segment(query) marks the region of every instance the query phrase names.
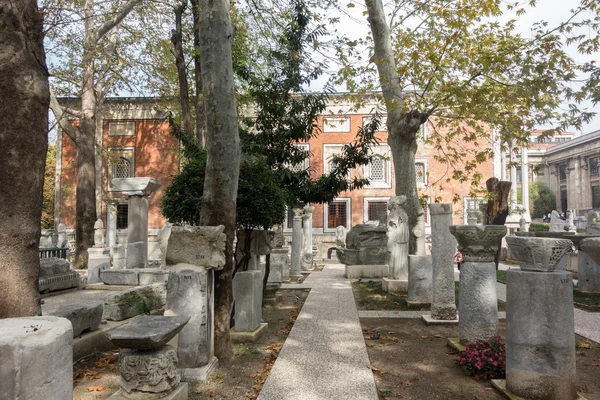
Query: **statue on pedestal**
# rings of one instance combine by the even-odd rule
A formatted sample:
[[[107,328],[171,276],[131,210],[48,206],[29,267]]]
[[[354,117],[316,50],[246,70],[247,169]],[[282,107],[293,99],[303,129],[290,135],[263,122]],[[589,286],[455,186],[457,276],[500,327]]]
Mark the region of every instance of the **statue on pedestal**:
[[[409,219],[407,214],[403,207],[406,201],[406,196],[396,196],[391,198],[388,204],[388,208],[390,212],[388,218],[388,250],[390,253],[390,273],[392,279],[407,279],[408,275],[409,230]]]

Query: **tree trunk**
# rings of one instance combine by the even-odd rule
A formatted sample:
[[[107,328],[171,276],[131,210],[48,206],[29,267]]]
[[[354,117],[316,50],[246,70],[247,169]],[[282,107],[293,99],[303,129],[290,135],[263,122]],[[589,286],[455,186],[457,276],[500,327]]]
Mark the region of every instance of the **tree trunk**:
[[[76,190],[76,249],[74,263],[75,267],[82,268],[87,265],[87,249],[94,245],[94,224],[96,220],[96,202],[95,189],[96,175],[95,164],[96,160],[95,145],[96,123],[96,98],[94,80],[94,52],[96,40],[87,32],[82,61],[81,108],[81,117],[77,131],[76,160],[77,169]]]
[[[508,181],[500,181],[494,177],[486,180],[486,187],[489,193],[491,193],[493,197],[488,202],[486,208],[486,212],[484,216],[484,225],[504,225],[509,212],[509,197],[512,186],[512,183]]]
[[[201,207],[200,225],[224,225],[227,237],[226,250],[226,263],[223,269],[215,272],[215,354],[221,361],[226,362],[232,359],[232,347],[229,334],[232,299],[232,274],[234,266],[233,243],[236,229],[236,203],[241,152],[238,129],[238,122],[232,64],[232,47],[233,29],[229,15],[229,2],[225,0],[200,0],[199,5],[202,10],[199,21],[200,47],[204,105],[206,121],[206,147],[208,155],[204,188]]]
[[[192,119],[189,96],[189,87],[187,77],[187,71],[183,49],[182,38],[182,16],[184,11],[187,6],[187,1],[183,0],[178,6],[174,7],[175,21],[175,28],[172,32],[171,41],[174,47],[175,63],[177,69],[180,95],[179,96],[182,115],[183,128],[186,135],[194,137],[194,127]]]
[[[370,25],[374,43],[374,61],[378,70],[380,83],[387,111],[388,143],[392,151],[395,177],[395,189],[396,195],[403,195],[407,197],[406,210],[409,217],[410,234],[409,239],[409,254],[415,254],[416,248],[416,237],[414,233],[414,229],[423,210],[418,200],[415,167],[415,156],[417,149],[416,137],[421,125],[427,121],[428,115],[417,111],[403,112],[403,95],[396,69],[396,65],[393,53],[389,28],[386,22],[384,9],[381,0],[367,0],[368,20]]]
[[[193,17],[194,45],[194,58],[193,56],[195,72],[196,96],[195,100],[196,104],[196,135],[198,139],[198,142],[203,148],[206,144],[205,120],[204,109],[204,105],[202,99],[203,86],[202,79],[200,53],[200,38],[199,34],[200,14],[200,5],[198,4],[198,0],[191,0]]]
[[[0,0],[2,15],[0,22],[0,124],[0,188],[0,318],[35,316],[41,314],[38,278],[40,266],[38,247],[39,243],[45,161],[48,144],[48,121],[49,95],[48,76],[43,45],[43,19],[35,0]]]

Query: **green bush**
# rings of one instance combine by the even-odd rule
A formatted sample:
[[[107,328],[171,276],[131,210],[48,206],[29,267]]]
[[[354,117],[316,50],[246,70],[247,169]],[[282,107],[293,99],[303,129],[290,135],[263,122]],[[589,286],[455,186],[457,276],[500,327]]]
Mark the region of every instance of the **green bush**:
[[[550,229],[550,224],[546,223],[537,223],[533,222],[530,224],[529,231],[532,232],[548,232]]]

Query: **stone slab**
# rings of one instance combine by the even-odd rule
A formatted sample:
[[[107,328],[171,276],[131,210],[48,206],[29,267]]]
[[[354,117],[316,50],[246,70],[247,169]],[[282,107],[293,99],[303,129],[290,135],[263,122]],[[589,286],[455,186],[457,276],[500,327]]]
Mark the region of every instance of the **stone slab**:
[[[252,271],[244,271],[236,273],[233,280],[233,293],[235,305],[234,319],[235,323],[233,329],[237,332],[251,332],[256,330],[262,322],[262,299],[263,289],[262,272],[257,269]]]
[[[72,326],[68,319],[49,316],[14,318],[0,319],[0,398],[10,400],[16,399],[23,400],[53,399],[60,400],[72,399],[73,394],[73,364],[72,341],[73,335]]]
[[[138,287],[110,294],[104,298],[104,309],[103,318],[112,321],[118,321],[136,316],[160,308],[165,305],[166,299],[166,284],[154,284],[149,286]]]
[[[460,322],[458,318],[453,320],[441,320],[432,318],[430,314],[425,314],[421,316],[421,318],[426,325],[456,325]]]
[[[138,279],[139,285],[148,285],[158,283],[167,283],[169,275],[169,271],[161,269],[154,269],[146,268],[138,271]]]
[[[128,324],[120,327],[109,332],[109,338],[116,346],[120,347],[145,350],[157,349],[167,344],[186,325],[190,318],[182,316],[155,316],[145,315],[136,318]]]
[[[51,276],[57,274],[70,272],[71,268],[69,261],[61,258],[49,257],[51,258],[46,258],[40,259],[40,277],[44,277]]]
[[[122,192],[127,195],[132,196],[148,196],[160,187],[161,182],[152,178],[146,177],[132,177],[130,178],[115,178],[112,180],[112,184],[116,190]]]
[[[114,394],[109,397],[108,396],[108,400],[188,400],[189,385],[185,382],[181,382],[175,389],[167,394],[156,394],[146,393],[130,394],[126,392],[122,389],[120,389]]]
[[[223,225],[217,226],[175,226],[171,228],[171,233],[168,239],[168,243],[166,253],[166,264],[171,265],[181,263],[185,263],[215,269],[221,269],[225,264],[225,250],[226,236]]]
[[[79,273],[73,270],[70,271],[56,274],[49,276],[39,277],[39,288],[40,292],[49,292],[79,287],[81,281],[81,277]]]
[[[126,262],[125,269],[135,269],[146,268],[148,264],[147,251],[147,242],[131,242],[127,244]]]
[[[518,396],[508,391],[506,387],[506,380],[502,379],[492,379],[491,382],[492,386],[497,390],[506,398],[510,400],[526,400],[526,399]],[[577,400],[586,400],[586,398],[582,396],[582,395],[578,393],[577,396]]]
[[[268,330],[268,323],[260,323],[259,327],[255,330],[251,332],[241,332],[230,330],[230,336],[233,343],[256,343]]]
[[[201,383],[206,382],[208,378],[217,368],[219,364],[218,359],[213,356],[209,362],[209,363],[201,367],[195,368],[182,368],[178,369],[179,374],[180,372],[182,382],[188,382]]]
[[[392,294],[408,294],[408,280],[404,280],[385,278],[385,276],[382,280],[382,289],[386,292]]]
[[[432,300],[432,286],[433,268],[431,255],[409,255],[408,283],[408,301],[412,304],[431,304]]]
[[[345,265],[345,274],[346,278],[350,279],[367,278],[381,278],[389,276],[389,266],[384,264],[382,265]]]
[[[578,289],[587,292],[600,292],[600,266],[590,255],[583,251],[579,251],[578,258]]]
[[[43,311],[44,315],[59,317],[68,319],[72,325],[74,338],[79,336],[85,331],[94,331],[99,329],[103,313],[103,301],[87,300],[83,300],[75,303],[44,307]]]
[[[102,281],[100,277],[100,272],[111,269],[109,264],[110,260],[108,262],[100,263],[96,263],[88,262],[87,277],[87,284],[101,283]]]
[[[111,270],[104,270],[100,271],[100,278],[102,282],[108,285],[120,285],[137,286],[139,283],[139,275],[137,270],[123,269],[115,269]]]

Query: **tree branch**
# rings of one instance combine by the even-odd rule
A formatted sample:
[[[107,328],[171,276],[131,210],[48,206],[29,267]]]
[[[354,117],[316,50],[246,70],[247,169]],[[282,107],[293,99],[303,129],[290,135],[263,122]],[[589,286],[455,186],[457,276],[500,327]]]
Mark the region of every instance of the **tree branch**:
[[[142,0],[129,0],[127,4],[118,12],[116,14],[112,19],[106,22],[98,29],[97,34],[96,41],[98,41],[105,35],[113,28],[119,24],[131,11],[136,5],[142,2]]]
[[[65,110],[59,103],[52,88],[50,86],[50,107],[59,125],[71,140],[76,143],[77,142],[75,128],[71,124],[69,120],[66,116]]]

